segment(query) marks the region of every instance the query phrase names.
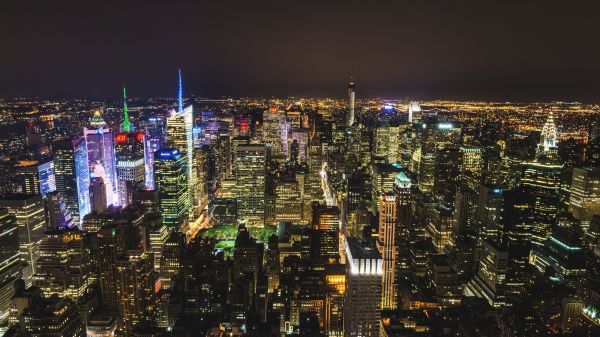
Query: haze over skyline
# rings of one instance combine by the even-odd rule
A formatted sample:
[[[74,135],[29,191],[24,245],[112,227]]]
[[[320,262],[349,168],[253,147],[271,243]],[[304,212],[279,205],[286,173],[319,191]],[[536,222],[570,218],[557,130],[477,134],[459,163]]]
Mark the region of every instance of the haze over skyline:
[[[301,2],[277,1],[246,2],[242,1],[175,1],[166,8],[163,2],[143,1],[82,3],[72,1],[28,2],[8,0],[0,4],[0,36],[4,52],[0,54],[0,97],[30,96],[97,97],[118,98],[126,81],[130,96],[176,96],[177,68],[183,68],[185,94],[205,97],[234,96],[345,96],[345,84],[352,76],[357,85],[357,97],[393,97],[507,100],[532,100],[543,99],[600,101],[600,46],[595,42],[599,24],[594,16],[600,5],[591,1],[550,1],[506,2],[457,1],[449,2],[421,1],[414,3],[403,1],[305,1]]]

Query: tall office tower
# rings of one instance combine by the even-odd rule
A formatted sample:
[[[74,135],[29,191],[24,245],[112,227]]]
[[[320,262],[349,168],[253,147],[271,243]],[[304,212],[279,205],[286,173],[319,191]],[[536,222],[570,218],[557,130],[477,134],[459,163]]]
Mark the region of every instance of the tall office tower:
[[[117,186],[119,206],[125,207],[131,204],[132,196],[134,191],[139,185],[144,183],[145,175],[145,163],[144,159],[145,149],[144,134],[140,132],[131,132],[127,133],[117,133],[115,137],[116,142],[115,146],[116,158]]]
[[[403,172],[402,172],[397,175],[394,188],[394,192],[397,203],[396,226],[395,235],[398,240],[396,244],[399,246],[396,265],[399,273],[404,274],[408,272],[410,256],[410,251],[409,250],[412,239],[412,227],[413,223],[412,206],[412,197],[411,193],[412,183],[411,179]]]
[[[482,248],[479,259],[477,275],[469,282],[465,288],[464,294],[467,296],[474,296],[485,299],[492,307],[499,307],[508,305],[505,300],[505,281],[509,259],[508,251],[504,248],[499,246],[495,243],[484,240],[482,243]]]
[[[91,212],[91,207],[89,191],[90,181],[89,166],[88,166],[86,141],[82,138],[78,138],[73,140],[64,140],[58,141],[53,144],[56,179],[56,190],[61,193],[65,200],[67,207],[71,213],[76,224],[80,225],[85,215]]]
[[[538,161],[549,160],[553,161],[557,160],[558,154],[558,133],[554,119],[553,112],[551,111],[541,131],[541,135],[540,142],[536,151],[536,158]]]
[[[51,160],[43,162],[35,160],[31,160],[27,161],[19,161],[15,166],[15,174],[22,187],[22,193],[27,194],[41,194],[44,199],[46,194],[56,190],[56,179],[54,166],[54,162]]]
[[[346,293],[344,304],[344,336],[349,337],[356,337],[360,336],[371,337],[376,337],[380,336],[379,331],[380,327],[381,297],[382,291],[381,287],[382,269],[382,257],[376,249],[358,241],[356,238],[348,237],[345,242],[345,249],[347,258],[346,269]]]
[[[382,292],[381,309],[395,309],[398,303],[397,294],[397,260],[399,240],[400,233],[397,233],[398,221],[397,217],[398,209],[398,201],[396,195],[392,192],[387,192],[380,196],[379,219],[379,233],[377,242],[377,246],[383,260],[382,269],[383,274],[382,281]]]
[[[166,225],[162,223],[162,218],[159,213],[152,213],[156,218],[147,225],[149,235],[149,239],[150,249],[152,252],[154,263],[154,271],[160,274],[160,266],[162,253],[166,242],[169,238],[172,233]]]
[[[170,115],[167,119],[167,147],[178,149],[185,160],[185,165],[187,169],[188,181],[191,186],[195,186],[195,168],[193,164],[193,124],[194,120],[193,113],[193,106],[191,105],[186,108],[183,107],[183,93],[181,71],[179,69],[178,96],[178,110]],[[192,203],[194,199],[193,190],[188,193],[188,199],[187,208],[191,215],[193,214]]]
[[[74,220],[72,216],[70,211],[66,205],[65,199],[61,193],[55,191],[47,194],[47,198],[45,200],[46,222],[46,227],[51,230],[61,228],[70,228],[75,226]]]
[[[160,265],[160,274],[161,288],[166,289],[171,289],[174,283],[173,278],[181,271],[181,260],[183,252],[183,248],[185,247],[185,236],[180,233],[173,232],[165,243],[161,256]]]
[[[177,149],[185,160],[186,173],[189,177],[187,179],[193,187],[195,179],[195,169],[193,165],[193,107],[189,106],[182,111],[178,111],[167,118],[167,147]],[[188,196],[190,200],[187,202],[188,212],[191,211],[191,202],[194,197],[191,192]]]
[[[485,184],[480,184],[476,215],[477,222],[479,231],[484,238],[490,241],[500,242],[504,234],[502,228],[501,217],[503,202],[502,190],[500,186]]]
[[[459,149],[455,147],[445,147],[437,151],[436,155],[434,175],[433,192],[437,200],[446,207],[453,207],[456,195],[458,189],[459,167],[461,156]]]
[[[267,155],[267,150],[265,146],[261,144],[254,144],[252,145],[239,145],[236,151],[235,170],[236,183],[238,190],[237,194],[238,206],[238,221],[249,226],[264,226],[265,204],[265,182]]]
[[[279,121],[281,110],[274,106],[263,112],[263,127],[265,131],[264,134],[264,142],[266,146],[270,146],[273,157],[284,157],[288,155],[283,152],[282,132]]]
[[[56,294],[61,297],[68,297],[72,299],[76,302],[84,297],[91,290],[92,282],[90,259],[83,234],[80,230],[74,228],[72,229],[61,229],[53,231],[49,231],[45,233],[40,244],[39,253],[39,257],[36,263],[36,269],[33,279],[33,284],[38,287],[43,291],[45,296],[50,296]]]
[[[349,99],[348,108],[348,112],[346,116],[346,127],[350,127],[354,124],[355,112],[355,84],[352,82],[348,84],[348,101]]]
[[[308,152],[308,191],[305,191],[309,194],[311,203],[321,201],[323,198],[323,191],[321,185],[321,171],[323,167],[324,159],[324,147],[318,138],[313,138],[309,141]]]
[[[27,336],[59,336],[82,337],[86,336],[85,326],[82,322],[82,318],[79,313],[76,303],[72,299],[54,296],[44,299],[39,298],[39,292],[33,289],[19,290],[15,297],[14,301],[24,305],[19,306],[19,312],[15,314],[15,321],[18,322],[19,329]]]
[[[10,215],[8,210],[4,208],[0,208],[0,247],[3,247],[0,251],[0,323],[4,325],[8,319],[11,304],[10,300],[14,294],[14,284],[16,280],[21,278],[24,266],[19,258],[19,238],[16,218],[12,215]]]
[[[385,120],[386,121],[379,121],[377,126],[374,131],[374,136],[373,143],[374,141],[373,155],[386,158],[388,163],[392,164],[398,161],[400,134],[400,125],[396,123]]]
[[[90,126],[83,129],[83,133],[87,146],[87,150],[89,170],[91,177],[99,177],[103,179],[106,191],[107,200],[106,201],[107,205],[118,204],[117,191],[117,183],[116,166],[114,140],[114,134],[106,125],[99,110],[95,112],[91,119]]]
[[[325,259],[329,264],[333,264],[339,262],[340,253],[339,240],[341,227],[340,218],[340,212],[338,206],[328,206],[315,204],[313,207],[312,227],[316,234],[313,238],[315,241],[315,252],[317,257]]]
[[[29,265],[23,271],[23,278],[29,287],[32,283],[32,276],[36,271],[36,262],[39,257],[39,249],[45,228],[44,205],[40,195],[9,195],[0,198],[0,208],[7,208],[9,213],[16,218],[19,237],[19,245],[20,259]]]
[[[159,206],[160,212],[163,218],[163,223],[168,226],[171,230],[178,231],[185,230],[189,222],[189,192],[188,175],[186,158],[182,156],[178,149],[172,149],[166,148],[160,150],[155,153],[156,160],[154,169],[156,186],[159,194]]]
[[[417,122],[421,120],[422,110],[420,104],[417,102],[410,102],[408,105],[408,122],[410,123]]]
[[[238,145],[246,145],[250,144],[250,137],[248,136],[237,136],[232,138],[231,138],[230,142],[231,146],[231,163],[235,162],[235,158]],[[235,172],[234,168],[232,168],[232,172],[230,173],[234,174]]]
[[[433,255],[429,257],[429,278],[432,290],[434,291],[436,299],[440,307],[444,308],[445,307],[459,305],[461,302],[462,292],[462,285],[458,278],[458,273],[452,265],[447,255]]]
[[[116,261],[117,291],[118,312],[123,320],[126,335],[129,335],[140,323],[149,319],[156,300],[155,295],[155,289],[156,275],[153,269],[153,261],[151,254],[141,251],[127,252],[127,254],[119,256]]]
[[[98,277],[102,298],[102,302],[104,309],[110,312],[116,312],[118,308],[118,278],[116,266],[116,261],[119,256],[125,254],[126,250],[125,242],[126,238],[126,234],[123,226],[118,226],[113,223],[102,227],[96,234],[98,244],[97,259]]]
[[[454,218],[453,235],[456,236],[474,228],[476,218],[476,211],[477,207],[476,203],[477,195],[474,190],[466,188],[460,188],[456,195],[454,211]]]
[[[573,287],[586,275],[586,263],[585,254],[581,242],[574,232],[564,229],[560,229],[546,240],[543,245],[533,247],[532,256],[532,264],[537,268],[539,272],[548,275],[551,281],[555,282],[564,283]]]
[[[428,237],[430,237],[435,247],[438,254],[445,253],[447,249],[451,248],[452,243],[451,238],[453,226],[453,217],[452,210],[441,205],[439,205],[433,209],[431,215],[427,219],[426,233]]]
[[[154,166],[154,153],[166,145],[166,120],[164,116],[160,115],[161,116],[153,116],[141,121],[140,124],[140,129],[145,133],[146,145],[145,144],[146,152],[146,188],[150,189],[154,189],[154,174],[153,170]]]
[[[532,243],[535,245],[542,245],[545,240],[552,234],[552,229],[556,222],[556,216],[560,202],[560,194],[562,165],[549,164],[538,162],[528,162],[523,164],[523,171],[520,186],[525,190],[532,194],[535,199],[534,214],[534,219],[532,231]]]
[[[303,187],[302,187],[294,174],[285,173],[277,180],[275,188],[275,223],[284,222],[301,223],[303,218],[303,203],[302,197]]]
[[[571,186],[571,192],[569,206],[569,210],[577,220],[581,221],[581,226],[584,231],[587,231],[591,219],[594,214],[600,214],[600,168],[574,168]]]
[[[397,175],[405,169],[398,163],[393,164],[383,163],[374,163],[371,165],[372,179],[372,193],[373,207],[376,213],[379,209],[380,196],[387,192],[393,191]]]
[[[461,155],[461,161],[460,168],[461,174],[469,174],[473,176],[477,179],[481,178],[482,170],[482,155],[481,148],[477,147],[469,146],[460,146],[459,151],[460,149]]]

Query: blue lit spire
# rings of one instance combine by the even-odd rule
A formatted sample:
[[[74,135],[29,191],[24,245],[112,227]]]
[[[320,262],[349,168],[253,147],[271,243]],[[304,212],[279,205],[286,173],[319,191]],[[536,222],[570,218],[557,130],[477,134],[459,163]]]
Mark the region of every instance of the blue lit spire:
[[[179,69],[178,96],[178,112],[182,112],[183,110],[183,104],[182,85],[182,80],[181,69]]]

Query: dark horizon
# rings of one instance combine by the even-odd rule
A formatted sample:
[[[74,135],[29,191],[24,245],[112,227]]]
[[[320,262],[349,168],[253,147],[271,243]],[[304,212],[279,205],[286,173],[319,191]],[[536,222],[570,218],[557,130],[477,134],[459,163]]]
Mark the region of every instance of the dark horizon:
[[[164,2],[144,1],[85,3],[68,1],[44,2],[27,7],[20,1],[5,1],[0,7],[0,37],[7,52],[0,54],[0,97],[91,97],[118,98],[125,81],[131,97],[176,97],[177,68],[183,68],[184,94],[202,97],[344,97],[347,81],[357,82],[357,98],[470,99],[493,101],[567,101],[600,102],[600,46],[595,42],[598,24],[594,16],[600,4],[586,1],[563,2],[534,0],[526,3],[485,3],[466,1],[443,3],[424,1],[419,3],[350,1],[306,2],[296,3],[269,1],[254,3],[230,1],[225,3],[203,2]]]

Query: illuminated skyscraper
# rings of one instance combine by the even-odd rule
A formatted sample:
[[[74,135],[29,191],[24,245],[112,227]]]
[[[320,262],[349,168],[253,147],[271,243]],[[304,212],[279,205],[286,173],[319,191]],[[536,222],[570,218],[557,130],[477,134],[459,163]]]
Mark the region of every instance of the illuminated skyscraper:
[[[540,143],[538,144],[538,148],[536,152],[536,158],[541,159],[545,158],[550,159],[556,159],[557,155],[558,147],[558,134],[552,110],[543,126],[541,133]]]
[[[184,230],[188,224],[189,220],[189,190],[188,177],[186,165],[186,158],[182,156],[178,149],[165,148],[160,150],[155,153],[155,165],[154,170],[156,187],[159,194],[159,206],[160,212],[163,218],[163,223],[173,230],[177,231]]]
[[[358,241],[354,238],[348,237],[345,242],[345,249],[347,258],[346,269],[346,293],[344,304],[344,336],[349,337],[379,337],[382,288],[381,290],[382,270],[382,258],[378,251],[374,248]]]
[[[27,194],[41,194],[44,199],[47,193],[51,192],[56,190],[56,179],[55,175],[54,162],[50,160],[50,161],[41,162],[37,160],[18,161],[15,167],[15,173],[22,187],[22,193]]]
[[[346,127],[350,127],[354,124],[355,112],[355,84],[352,82],[348,84],[348,112],[346,118]]]
[[[408,268],[408,248],[410,241],[411,210],[410,199],[410,193],[411,181],[403,171],[397,175],[395,183],[394,191],[385,193],[380,197],[379,224],[379,232],[377,244],[378,249],[382,257],[382,309],[396,309],[398,304],[397,293],[397,280],[399,272],[406,272]]]
[[[0,251],[0,323],[6,323],[9,315],[10,304],[10,300],[14,294],[14,284],[16,280],[22,277],[22,271],[24,266],[19,258],[19,238],[16,220],[14,216],[9,214],[8,210],[4,208],[0,208],[0,247],[3,247]]]
[[[177,149],[182,157],[185,159],[186,174],[188,175],[187,179],[190,183],[191,187],[195,185],[195,169],[193,163],[193,107],[189,106],[183,110],[176,112],[167,118],[167,146],[170,148]],[[187,207],[185,208],[189,211],[193,211],[191,208],[191,204],[193,197],[191,191],[188,195]],[[160,160],[160,158],[155,158],[155,160]]]
[[[95,111],[90,124],[90,128],[84,128],[83,133],[87,144],[88,164],[91,177],[98,177],[102,178],[106,191],[107,206],[118,203],[117,192],[117,183],[114,140],[114,134],[106,125],[103,119],[100,111]]]
[[[115,138],[116,167],[117,173],[117,188],[119,201],[119,205],[125,207],[131,203],[131,198],[136,186],[144,183],[145,175],[145,137],[143,133],[139,132],[129,132],[127,133],[116,133]]]
[[[387,121],[379,121],[374,133],[374,143],[373,154],[376,156],[382,157],[387,159],[388,163],[392,164],[397,161],[399,152],[400,130],[400,124]]]
[[[328,206],[315,204],[313,208],[313,212],[312,227],[316,234],[316,247],[315,249],[318,257],[326,259],[329,264],[333,264],[339,261],[340,253],[339,241],[340,233],[340,212],[337,206]]]
[[[238,220],[250,226],[264,226],[265,202],[265,178],[266,172],[267,150],[265,146],[260,143],[255,145],[239,145],[236,152],[235,167],[236,185],[238,190],[237,194],[238,206]]]
[[[498,307],[507,305],[505,298],[505,294],[506,286],[505,282],[509,260],[509,255],[505,248],[501,247],[494,243],[484,240],[478,264],[478,271],[474,278],[467,284],[464,292],[466,296],[474,296],[485,299],[492,307]]]
[[[55,142],[53,146],[56,177],[56,190],[61,193],[64,198],[67,207],[71,213],[76,223],[80,225],[84,216],[91,212],[91,205],[89,192],[90,180],[86,141],[82,138],[78,138],[73,140],[63,140]]]
[[[36,271],[36,262],[39,257],[39,250],[45,229],[44,204],[40,195],[28,195],[17,194],[13,195],[8,195],[0,198],[0,208],[7,208],[10,215],[15,216],[19,237],[18,237],[20,257],[21,261],[25,262],[27,266],[23,271],[23,278],[27,286],[32,285],[32,276]]]
[[[146,144],[146,188],[150,189],[154,189],[154,175],[153,171],[154,163],[154,153],[165,146],[166,146],[166,118],[163,116],[152,116],[140,122],[140,129],[145,132]]]
[[[542,245],[545,240],[552,234],[553,227],[556,223],[556,217],[560,201],[560,194],[562,165],[550,164],[539,162],[528,162],[523,164],[523,171],[520,186],[533,195],[535,202],[533,211],[534,221],[532,229],[532,243],[536,245]]]
[[[36,269],[33,279],[33,284],[41,289],[47,297],[57,293],[61,297],[68,297],[76,301],[82,298],[91,290],[92,280],[91,269],[89,257],[82,232],[77,229],[60,229],[62,230],[49,231],[44,234],[39,249],[39,257],[36,263]]]
[[[396,268],[398,245],[397,221],[397,216],[398,208],[396,195],[392,192],[387,192],[380,196],[379,219],[379,232],[377,245],[383,261],[382,270],[383,275],[382,280],[382,309],[395,309],[397,306],[397,275]]]
[[[589,226],[590,220],[594,214],[600,214],[600,169],[596,168],[574,168],[571,186],[571,190],[569,210],[575,218],[581,221],[582,228],[586,231]]]

